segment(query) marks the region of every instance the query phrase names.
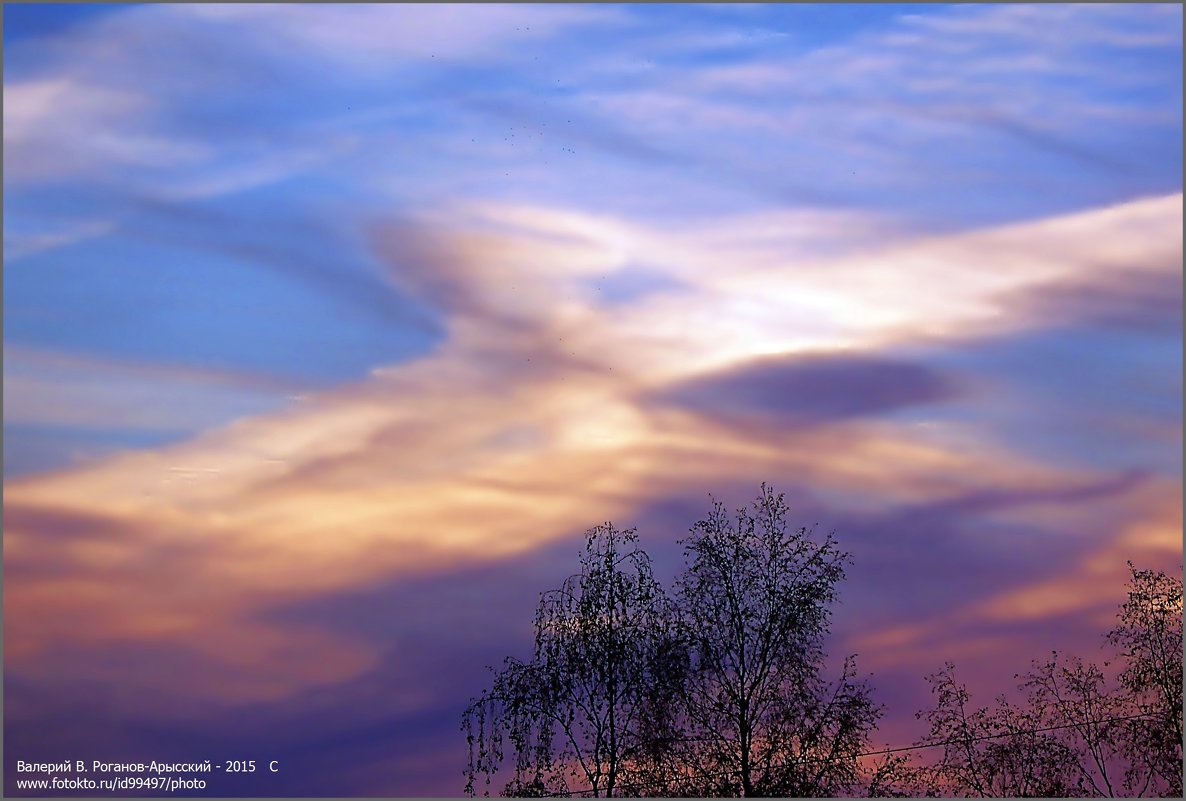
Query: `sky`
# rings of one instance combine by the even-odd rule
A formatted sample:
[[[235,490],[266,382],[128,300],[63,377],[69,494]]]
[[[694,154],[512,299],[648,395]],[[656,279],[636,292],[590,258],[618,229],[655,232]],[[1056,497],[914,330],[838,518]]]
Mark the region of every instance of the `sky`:
[[[460,796],[466,755],[459,714],[505,656],[529,656],[534,604],[575,569],[583,531],[603,521],[635,527],[665,580],[683,564],[677,540],[720,499],[733,508],[753,498],[763,480],[786,494],[793,520],[833,532],[854,558],[833,617],[832,658],[854,653],[887,711],[877,740],[896,747],[926,734],[913,714],[930,703],[925,677],[950,659],[983,704],[1052,647],[1095,658],[1124,591],[1125,562],[1178,573],[1182,558],[1182,7],[1177,5],[4,5],[4,704],[6,792],[14,793],[15,760],[277,760],[277,774],[212,775],[209,794]]]

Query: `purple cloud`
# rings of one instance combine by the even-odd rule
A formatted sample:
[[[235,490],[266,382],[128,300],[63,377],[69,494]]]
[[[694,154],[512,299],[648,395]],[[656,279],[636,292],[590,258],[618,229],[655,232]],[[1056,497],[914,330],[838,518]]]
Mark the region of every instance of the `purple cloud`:
[[[959,393],[955,382],[945,374],[921,364],[873,356],[816,354],[772,357],[685,381],[658,394],[657,400],[732,422],[754,421],[799,426],[813,426],[887,414],[902,408],[943,402],[955,398]]]

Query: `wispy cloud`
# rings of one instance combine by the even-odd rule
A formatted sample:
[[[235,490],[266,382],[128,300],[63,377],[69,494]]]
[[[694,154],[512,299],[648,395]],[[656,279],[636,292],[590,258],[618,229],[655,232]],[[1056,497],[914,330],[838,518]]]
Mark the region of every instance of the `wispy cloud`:
[[[39,470],[5,479],[6,713],[27,747],[52,758],[98,739],[114,760],[151,741],[187,759],[213,742],[273,739],[287,760],[338,771],[301,787],[366,793],[455,792],[456,786],[409,764],[444,765],[458,700],[483,680],[480,667],[526,641],[535,592],[568,572],[574,536],[597,521],[640,522],[666,571],[679,565],[675,537],[702,512],[708,490],[740,503],[764,479],[790,491],[796,513],[836,531],[857,557],[837,633],[910,698],[907,679],[946,657],[975,654],[985,682],[1049,635],[1080,643],[1111,605],[1125,556],[1172,563],[1181,553],[1181,10],[1175,7],[975,6],[861,10],[860,19],[792,5],[746,8],[189,5],[135,6],[5,48],[5,417]]]
[[[114,222],[100,219],[91,219],[43,226],[38,230],[22,230],[17,226],[5,226],[5,254],[7,262],[13,262],[26,256],[85,241],[109,233],[114,227]]]
[[[273,593],[302,595],[405,572],[520,552],[603,516],[621,514],[664,487],[706,486],[731,474],[803,470],[814,486],[848,494],[919,486],[908,465],[923,475],[966,476],[971,486],[1025,486],[1041,468],[1016,457],[953,469],[946,454],[905,426],[848,427],[802,435],[803,456],[785,449],[799,434],[723,428],[690,415],[645,404],[642,393],[766,353],[783,351],[783,369],[808,381],[793,393],[829,391],[796,326],[784,323],[796,303],[826,310],[838,287],[850,288],[831,347],[883,348],[925,329],[930,337],[1039,325],[1040,320],[1006,316],[996,300],[1022,287],[1047,285],[1114,262],[1169,263],[1165,253],[1180,247],[1180,196],[1016,228],[955,236],[822,263],[817,269],[829,277],[814,290],[810,264],[765,264],[749,252],[749,269],[722,273],[714,265],[738,260],[727,251],[705,252],[702,243],[721,234],[690,235],[682,245],[633,227],[570,215],[526,217],[530,226],[474,240],[459,232],[444,234],[424,275],[445,282],[446,290],[429,290],[451,319],[450,340],[432,357],[345,388],[322,392],[281,413],[251,419],[156,453],[132,454],[88,468],[9,484],[7,503],[111,517],[138,550],[158,547],[133,532],[205,529],[203,564],[190,566],[196,581],[221,575],[230,615],[266,581]],[[662,266],[664,255],[697,253],[700,258],[682,260],[680,293],[594,314],[584,278],[631,255]],[[900,294],[885,308],[892,286],[933,282],[945,274],[948,291],[942,296]],[[13,565],[40,527],[12,518]],[[175,589],[149,580],[139,589],[121,584],[120,597],[137,591],[187,604]],[[848,452],[847,461],[831,459],[813,465],[814,439]],[[876,403],[855,407],[836,405],[873,422],[887,409]],[[895,284],[878,284],[871,264],[895,264]],[[893,476],[876,474],[884,449],[897,454]],[[1007,254],[1011,268],[989,274],[985,265]],[[18,640],[21,652],[37,652],[33,631]],[[676,320],[696,321],[678,337],[668,327]],[[224,625],[210,615],[180,627]],[[835,364],[862,364],[862,357],[837,357]],[[35,582],[13,593],[18,607]],[[853,474],[851,465],[864,459],[870,467]]]

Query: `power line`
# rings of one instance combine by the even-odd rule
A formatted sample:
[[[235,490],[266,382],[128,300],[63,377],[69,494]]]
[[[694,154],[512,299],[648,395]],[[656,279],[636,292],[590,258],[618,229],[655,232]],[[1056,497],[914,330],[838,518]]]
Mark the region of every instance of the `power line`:
[[[908,746],[903,746],[858,753],[851,758],[884,755],[919,750],[947,745],[967,743],[1018,735],[1043,733],[1094,724],[1142,719],[1149,719],[1153,716],[1143,714],[1113,717],[1032,729],[1022,729],[972,737],[963,737]],[[598,791],[591,787],[587,787],[560,792],[539,793],[540,797],[551,797],[580,796]],[[793,764],[809,764],[830,761],[826,758],[817,757],[769,765],[766,769],[773,768],[788,767]],[[703,778],[715,778],[735,774],[739,771],[729,770],[699,774]],[[641,783],[617,785],[614,790],[627,791],[642,788],[648,785]],[[681,738],[686,742],[704,741],[709,738]]]
[[[972,742],[995,738],[1025,734],[1041,733],[1093,724],[1139,719],[1147,719],[1152,716],[1142,714],[1099,719],[1034,729],[1023,729],[973,737],[954,738],[950,740],[927,743],[914,746],[892,748],[869,752],[861,753],[854,756],[871,756],[916,750],[952,744]],[[808,761],[823,761],[817,759]]]

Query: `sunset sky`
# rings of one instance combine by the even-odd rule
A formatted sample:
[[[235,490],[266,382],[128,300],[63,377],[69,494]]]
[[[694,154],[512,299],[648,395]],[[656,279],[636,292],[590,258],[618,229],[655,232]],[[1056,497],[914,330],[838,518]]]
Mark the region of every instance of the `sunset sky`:
[[[854,559],[835,611],[831,655],[855,654],[887,710],[878,744],[905,745],[926,734],[913,713],[930,702],[924,677],[950,659],[982,703],[1053,647],[1095,658],[1124,591],[1125,561],[1178,573],[1182,559],[1182,9],[1180,5],[519,5],[4,5],[4,760],[10,794],[16,760],[279,760],[279,774],[210,777],[211,795],[460,795],[466,754],[459,714],[505,655],[528,656],[537,595],[576,570],[582,531],[603,521],[635,527],[665,580],[682,565],[678,541],[716,498],[737,507],[767,482],[787,494],[793,522],[832,531]]]

